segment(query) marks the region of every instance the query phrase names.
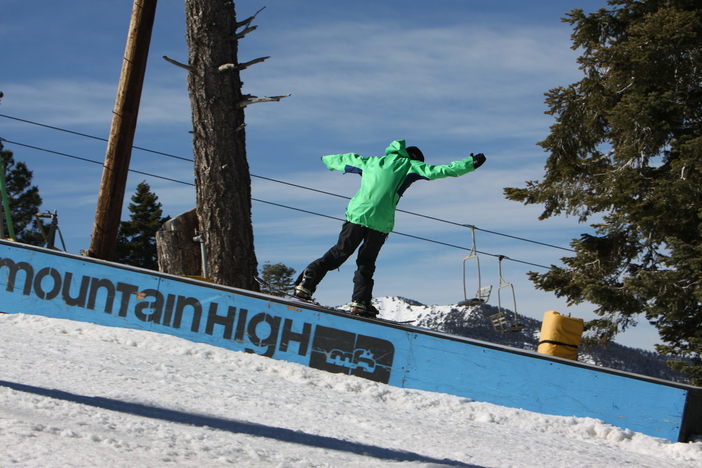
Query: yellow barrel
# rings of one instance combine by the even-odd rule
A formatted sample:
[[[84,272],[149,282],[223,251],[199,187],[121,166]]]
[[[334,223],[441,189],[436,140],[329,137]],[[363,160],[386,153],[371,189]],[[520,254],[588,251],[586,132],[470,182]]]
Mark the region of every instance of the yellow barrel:
[[[555,311],[545,311],[540,334],[540,339],[537,350],[540,353],[568,359],[577,360],[578,347],[581,342],[581,337],[584,330],[584,323],[583,319],[564,316]]]

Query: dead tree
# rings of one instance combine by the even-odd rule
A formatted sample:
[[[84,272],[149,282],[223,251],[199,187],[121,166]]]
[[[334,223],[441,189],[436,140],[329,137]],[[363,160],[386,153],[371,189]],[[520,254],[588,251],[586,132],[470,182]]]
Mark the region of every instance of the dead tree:
[[[252,290],[258,289],[255,277],[257,270],[251,215],[251,185],[249,169],[246,155],[244,109],[249,104],[280,99],[286,96],[263,98],[242,94],[240,71],[251,65],[264,61],[267,56],[239,64],[237,56],[238,40],[257,28],[251,24],[256,15],[237,23],[234,4],[231,0],[185,0],[186,18],[186,35],[189,52],[188,63],[184,64],[164,56],[169,61],[188,71],[188,87],[192,110],[194,166],[196,186],[196,210],[199,229],[205,240],[208,262],[208,279],[217,283]]]

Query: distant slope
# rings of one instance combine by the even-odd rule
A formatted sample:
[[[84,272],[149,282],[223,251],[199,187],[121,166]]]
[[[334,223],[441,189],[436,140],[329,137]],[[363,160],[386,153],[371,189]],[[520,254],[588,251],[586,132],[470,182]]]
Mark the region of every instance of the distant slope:
[[[379,310],[381,317],[394,320],[414,320],[413,325],[475,339],[525,349],[536,350],[541,327],[541,321],[520,315],[515,317],[513,312],[506,310],[505,312],[512,323],[519,323],[525,327],[519,332],[496,332],[488,316],[498,313],[497,307],[486,305],[471,307],[452,305],[440,306],[436,305],[428,306],[413,300],[401,297],[385,297],[374,299],[374,303]],[[586,350],[580,349],[579,361],[596,365],[674,381],[687,383],[687,379],[681,374],[669,368],[664,358],[652,352],[620,345],[612,342],[607,347],[599,346]]]

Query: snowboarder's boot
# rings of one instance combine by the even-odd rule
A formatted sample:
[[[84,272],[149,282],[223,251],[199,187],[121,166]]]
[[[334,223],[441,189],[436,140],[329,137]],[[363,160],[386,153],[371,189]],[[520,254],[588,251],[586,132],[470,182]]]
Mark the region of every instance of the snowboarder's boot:
[[[371,301],[353,301],[350,306],[352,314],[364,317],[375,318],[380,312],[372,305]]]
[[[316,288],[315,281],[311,274],[309,274],[308,270],[304,270],[302,277],[302,280],[295,286],[294,290],[294,294],[297,298],[308,301],[312,300],[312,296]]]

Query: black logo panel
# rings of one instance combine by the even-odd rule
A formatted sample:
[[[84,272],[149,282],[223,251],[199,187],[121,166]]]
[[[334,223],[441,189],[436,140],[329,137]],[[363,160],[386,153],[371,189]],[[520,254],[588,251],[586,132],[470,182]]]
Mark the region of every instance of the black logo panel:
[[[336,373],[344,373],[384,383],[389,382],[394,356],[394,347],[390,341],[321,326],[316,326],[310,361],[310,367]]]

